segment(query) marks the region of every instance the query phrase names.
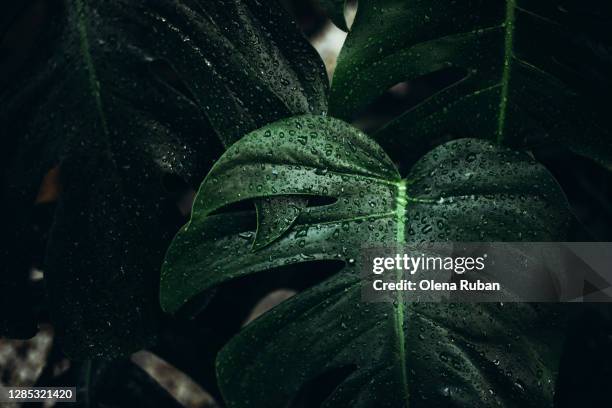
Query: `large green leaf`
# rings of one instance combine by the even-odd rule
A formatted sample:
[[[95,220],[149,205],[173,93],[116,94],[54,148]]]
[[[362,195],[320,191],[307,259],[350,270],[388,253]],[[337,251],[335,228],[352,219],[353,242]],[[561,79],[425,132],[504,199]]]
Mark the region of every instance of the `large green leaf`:
[[[365,303],[361,300],[360,269],[362,245],[392,245],[428,241],[536,241],[563,240],[569,217],[565,197],[550,174],[527,155],[475,139],[454,140],[426,154],[403,179],[385,152],[367,136],[343,122],[328,117],[302,116],[280,121],[251,133],[232,146],[215,165],[199,189],[190,222],[178,233],[169,250],[162,270],[161,299],[163,309],[174,313],[198,301],[199,294],[240,277],[288,265],[313,261],[342,261],[345,266],[327,280],[291,298],[246,327],[222,350],[217,362],[221,389],[230,407],[288,406],[312,381],[331,372],[342,373],[330,389],[323,407],[470,406],[542,407],[551,405],[565,316],[550,308],[527,304],[500,304],[446,305],[408,302],[400,294],[394,303]],[[259,251],[250,250],[256,223],[252,212],[211,214],[217,210],[237,201],[282,195],[325,196],[337,200],[332,204],[306,208],[281,238]]]
[[[463,79],[440,91],[386,125],[375,138],[391,151],[406,152],[408,160],[416,160],[429,146],[449,138],[474,137],[485,138],[516,147],[563,147],[591,159],[608,168],[612,168],[612,136],[609,119],[608,98],[612,88],[612,69],[610,9],[606,3],[574,0],[537,1],[523,0],[470,0],[462,1],[440,0],[361,0],[354,24],[341,52],[333,80],[330,102],[330,114],[349,121],[391,86],[449,68],[464,71]]]
[[[2,131],[2,223],[4,240],[0,289],[10,288],[14,298],[26,298],[22,290],[16,292],[14,282],[27,279],[29,265],[28,244],[32,207],[42,178],[49,169],[59,164],[61,192],[47,248],[45,275],[53,322],[66,349],[74,356],[110,356],[133,351],[154,340],[159,311],[158,294],[159,268],[168,242],[183,221],[175,206],[176,192],[166,190],[162,184],[168,179],[182,179],[195,188],[224,148],[247,132],[287,115],[326,111],[327,77],[322,63],[278,2],[173,0],[66,0],[52,17],[53,26],[47,34],[53,46],[35,55],[22,74],[0,93],[0,127]],[[6,306],[1,313],[14,313]]]

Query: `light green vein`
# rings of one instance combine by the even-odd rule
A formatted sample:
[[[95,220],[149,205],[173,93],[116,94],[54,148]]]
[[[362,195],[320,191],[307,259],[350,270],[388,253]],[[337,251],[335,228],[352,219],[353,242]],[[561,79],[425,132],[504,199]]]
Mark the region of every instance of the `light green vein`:
[[[403,328],[404,314],[404,308],[403,295],[402,291],[397,291],[397,296],[394,317],[394,326],[395,336],[397,343],[397,350],[400,367],[401,384],[406,406],[408,407],[409,396],[407,379],[406,362],[405,341]],[[398,244],[398,250],[403,247],[406,241],[405,239],[406,209],[408,203],[407,194],[407,184],[406,180],[397,182],[397,188],[396,209],[395,207],[397,226],[396,241]],[[398,281],[402,279],[402,270],[397,270],[396,279]]]
[[[505,51],[504,58],[501,85],[502,83],[500,106],[498,121],[497,141],[500,145],[503,141],[507,114],[509,87],[511,66],[513,55],[513,49],[515,22],[515,16],[516,0],[507,0],[506,7],[506,14],[504,24],[505,31],[504,42],[504,47]]]
[[[91,92],[94,98],[99,117],[102,125],[103,130],[108,136],[108,128],[100,93],[100,87],[90,50],[90,45],[87,27],[85,7],[82,0],[75,0],[76,13],[80,50],[84,60],[88,74],[88,80]]]
[[[398,225],[397,230],[396,239],[398,243],[403,244],[405,243],[405,213],[408,201],[406,192],[407,188],[407,180],[402,180],[396,183],[398,191],[396,201],[396,216]]]

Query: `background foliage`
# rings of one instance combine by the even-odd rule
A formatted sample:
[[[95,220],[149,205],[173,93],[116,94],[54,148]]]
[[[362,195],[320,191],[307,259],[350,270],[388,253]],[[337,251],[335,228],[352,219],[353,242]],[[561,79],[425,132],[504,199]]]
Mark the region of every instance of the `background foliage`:
[[[436,340],[439,348],[426,349],[456,381],[480,385],[462,390],[439,390],[422,375],[413,396],[394,395],[398,379],[397,344],[382,338],[381,356],[363,355],[378,340],[367,324],[380,321],[388,328],[399,327],[380,314],[397,315],[397,310],[350,311],[350,294],[333,298],[332,291],[350,287],[354,240],[406,237],[410,239],[525,239],[609,240],[612,223],[610,166],[611,148],[607,96],[611,90],[610,8],[605,2],[441,1],[362,1],[341,53],[329,93],[324,65],[280,3],[258,1],[136,0],[8,1],[0,5],[0,110],[2,185],[1,216],[0,334],[13,337],[30,338],[41,322],[50,322],[57,334],[48,366],[39,379],[39,385],[78,383],[86,406],[125,406],[152,395],[146,406],[172,406],[174,399],[126,356],[145,346],[191,376],[221,402],[214,370],[216,352],[238,332],[256,302],[274,288],[291,288],[303,293],[265,315],[231,341],[219,357],[219,380],[228,405],[257,406],[258,399],[271,397],[298,406],[347,403],[347,395],[388,387],[392,395],[376,404],[395,406],[396,398],[438,398],[467,402],[487,395],[487,380],[508,394],[487,397],[508,404],[550,402],[551,390],[529,370],[504,378],[491,374],[522,362],[508,360],[495,364],[487,344],[480,349],[487,357],[464,377],[454,365],[466,361],[466,347],[457,353],[445,329],[461,329],[443,318],[455,319],[450,311],[405,309],[404,320],[419,325],[419,316],[437,316],[421,336],[409,329],[404,349],[408,354]],[[561,361],[556,404],[602,403],[601,385],[611,378],[608,310],[588,310],[558,358],[543,358],[554,371]],[[159,271],[165,251],[188,211],[190,196],[225,149],[233,145],[201,187],[213,194],[199,194],[189,233],[182,232],[172,246],[162,280],[162,306],[173,313],[188,300],[177,317],[164,315],[159,308]],[[463,326],[482,327],[488,315],[517,333],[539,320],[512,321],[519,311],[490,312],[466,310]],[[396,212],[402,188],[413,198],[428,200],[459,194],[483,195],[484,200],[460,202],[441,208],[417,201],[409,203],[406,215]],[[298,2],[288,5],[305,33],[315,38],[324,18],[320,10]],[[427,171],[455,174],[478,163],[491,171],[477,180],[444,182],[442,176],[426,176]],[[363,224],[344,227],[342,221],[380,213],[393,213],[378,237]],[[483,229],[469,230],[456,220],[466,212],[475,216],[499,212],[499,201],[506,212]],[[333,21],[345,31],[344,1],[321,1]],[[533,338],[504,353],[509,359],[537,351],[546,339]],[[529,152],[521,155],[480,141],[444,143],[469,136]],[[564,196],[537,159],[561,185],[574,218],[568,226]],[[336,334],[316,347],[307,348],[306,337]],[[301,349],[324,357],[319,365],[295,355]],[[259,168],[273,153],[280,176]],[[105,400],[104,391],[115,387],[126,383],[117,400]],[[52,368],[69,356],[71,367],[58,377]],[[338,273],[341,263],[306,265],[304,261],[345,260],[347,267]],[[329,114],[352,124],[310,115],[278,122],[298,114]],[[319,313],[302,315],[307,304],[327,305]],[[43,280],[32,281],[32,267],[45,271]],[[361,346],[347,347],[350,336],[359,336]],[[204,254],[214,252],[218,258],[218,270]],[[359,146],[362,155],[337,158]],[[418,368],[421,361],[407,354],[405,361]],[[388,183],[368,183],[372,172]],[[335,153],[329,161],[319,161],[330,148]],[[319,167],[319,173],[300,171],[299,167]],[[316,226],[301,238],[305,223]],[[497,195],[495,206],[487,206],[490,194]],[[373,136],[386,153],[357,128]],[[259,187],[269,174],[279,177]],[[337,347],[349,350],[332,358]],[[337,170],[349,173],[334,180]],[[236,164],[249,169],[229,171]],[[334,235],[334,222],[343,238]]]

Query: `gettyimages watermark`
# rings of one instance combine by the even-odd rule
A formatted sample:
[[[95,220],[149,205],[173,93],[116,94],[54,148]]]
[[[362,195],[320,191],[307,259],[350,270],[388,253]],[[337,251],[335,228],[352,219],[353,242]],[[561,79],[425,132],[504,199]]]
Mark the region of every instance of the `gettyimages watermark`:
[[[399,295],[404,302],[455,302],[459,303],[498,302],[612,302],[612,242],[606,242],[501,242],[487,243],[445,242],[441,243],[425,243],[401,246],[394,245],[362,248],[360,267],[363,300],[369,302],[397,301]]]

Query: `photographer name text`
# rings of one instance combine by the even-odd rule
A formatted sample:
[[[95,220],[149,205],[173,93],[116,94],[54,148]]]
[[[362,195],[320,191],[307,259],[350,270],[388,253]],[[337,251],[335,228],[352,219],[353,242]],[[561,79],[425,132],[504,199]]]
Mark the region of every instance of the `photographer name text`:
[[[391,278],[387,273],[386,280],[376,279],[372,281],[372,288],[376,291],[471,291],[484,292],[501,291],[501,283],[484,281],[477,279],[460,279],[456,281],[450,281],[440,282],[422,277],[421,279],[399,279],[406,274],[413,275],[418,273],[430,271],[440,272],[445,271],[458,275],[462,275],[470,272],[474,273],[481,272],[485,269],[486,254],[479,257],[452,257],[430,256],[410,256],[406,254],[398,254],[392,257],[375,257],[372,261],[372,274],[382,276],[385,272],[395,272]]]

